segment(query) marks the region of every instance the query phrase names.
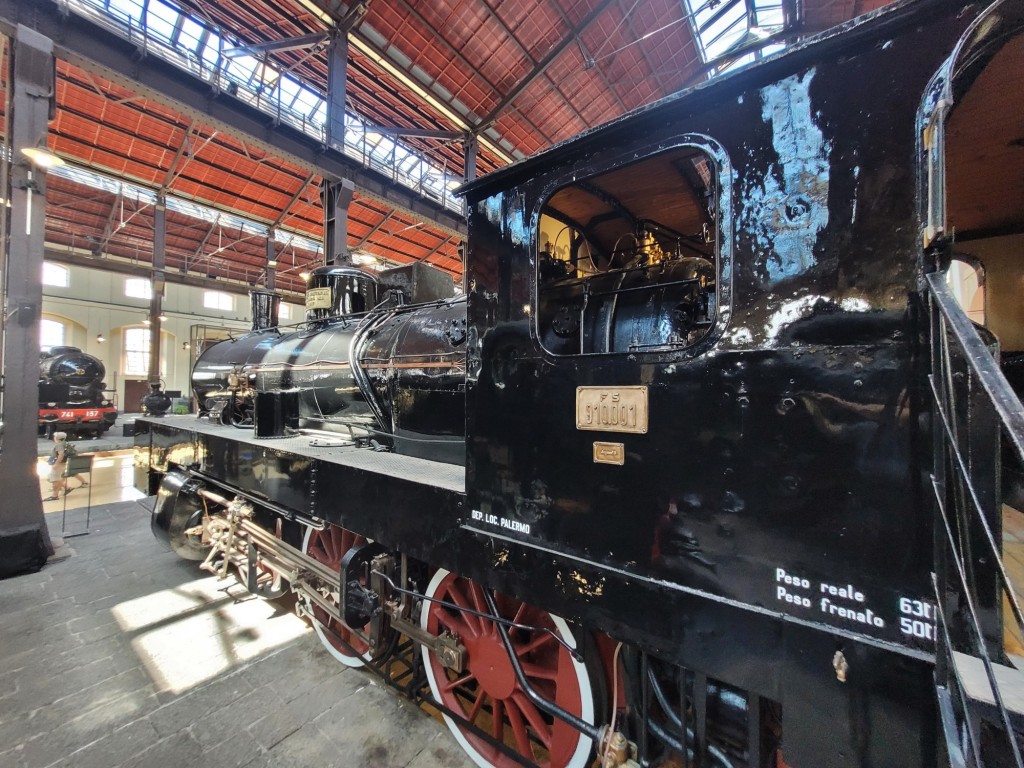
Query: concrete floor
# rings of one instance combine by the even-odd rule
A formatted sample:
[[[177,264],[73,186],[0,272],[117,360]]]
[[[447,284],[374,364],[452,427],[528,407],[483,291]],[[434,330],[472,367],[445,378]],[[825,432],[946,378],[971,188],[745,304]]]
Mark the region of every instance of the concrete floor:
[[[73,440],[78,453],[91,453],[129,448],[133,446],[134,437],[123,434],[125,424],[133,423],[136,417],[143,416],[139,413],[119,413],[116,423],[101,437],[75,436]],[[37,441],[37,457],[48,457],[53,445],[52,439],[40,436]]]
[[[147,510],[130,500],[93,508],[90,535],[68,539],[73,555],[34,574],[0,581],[0,768],[48,768],[180,767],[371,768],[469,768],[471,764],[443,724],[381,685],[370,674],[341,666],[324,651],[308,625],[279,605],[251,597],[231,580],[220,582],[164,549],[150,533]],[[60,517],[48,514],[51,531],[60,531]]]

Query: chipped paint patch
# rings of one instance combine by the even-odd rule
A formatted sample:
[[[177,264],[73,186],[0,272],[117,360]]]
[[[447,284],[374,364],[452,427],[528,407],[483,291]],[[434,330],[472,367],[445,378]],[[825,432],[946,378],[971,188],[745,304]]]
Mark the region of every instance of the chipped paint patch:
[[[531,230],[529,226],[522,206],[523,202],[521,198],[512,200],[512,204],[506,206],[506,198],[504,194],[498,193],[482,200],[477,205],[477,210],[484,215],[488,222],[501,230],[502,234],[510,238],[515,245],[525,245],[530,242]],[[507,206],[509,210],[506,215],[504,210]]]
[[[563,588],[567,587],[575,590],[581,594],[588,597],[602,597],[604,590],[604,579],[603,577],[592,580],[588,579],[576,570],[572,570],[567,574],[567,578],[563,578],[563,572],[556,573],[556,579]]]
[[[792,76],[761,90],[762,119],[771,126],[773,147],[778,159],[762,178],[752,178],[747,181],[744,195],[746,202],[745,217],[751,224],[759,259],[763,259],[768,276],[774,281],[798,275],[815,264],[814,248],[818,235],[828,225],[829,163],[830,143],[825,140],[811,110],[810,88],[815,70],[811,69],[802,76]]]

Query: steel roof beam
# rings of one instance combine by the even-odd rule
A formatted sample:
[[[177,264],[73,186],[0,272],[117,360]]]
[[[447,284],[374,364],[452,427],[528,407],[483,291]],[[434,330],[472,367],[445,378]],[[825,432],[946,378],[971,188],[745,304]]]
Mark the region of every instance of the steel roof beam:
[[[192,132],[196,125],[197,120],[193,118],[185,130],[181,144],[170,164],[161,187],[162,190],[166,190],[177,176],[176,167],[189,148],[191,139]]]
[[[354,43],[361,52],[382,67],[385,71],[443,115],[458,125],[464,126],[467,132],[477,132],[480,128],[466,113],[443,100],[427,86],[420,82],[404,65],[400,65],[384,50],[365,36],[358,34],[355,29],[369,3],[361,0],[348,6],[334,0],[302,0],[303,5],[318,14],[323,22],[347,31],[350,36],[350,43]],[[503,162],[510,163],[514,160],[494,141],[481,136],[481,142],[486,149]],[[529,57],[528,51],[518,39],[512,36],[512,41]],[[403,0],[403,4],[408,8],[408,4]]]
[[[364,237],[360,239],[353,250],[359,249],[365,245],[375,233],[381,229],[393,216],[393,212],[389,212],[385,215],[384,215],[380,222],[373,226]]]
[[[34,571],[54,553],[43,512],[35,466],[37,428],[39,331],[42,296],[40,273],[44,258],[45,209],[40,203],[32,204],[33,191],[43,200],[46,192],[46,172],[20,160],[22,149],[34,147],[45,140],[50,102],[46,95],[55,93],[55,68],[52,42],[24,26],[11,31],[11,46],[8,50],[12,79],[7,84],[10,100],[5,129],[14,160],[9,168],[8,192],[11,208],[8,221],[18,224],[5,231],[3,288],[4,312],[11,310],[4,323],[2,347],[3,390],[2,394],[3,450],[0,454],[0,483],[5,499],[0,508],[0,547],[6,555],[0,571],[5,578],[35,565]]]
[[[96,257],[101,257],[111,238],[116,231],[114,228],[114,222],[120,209],[123,218],[123,192],[120,188],[118,192],[115,196],[108,215],[100,241],[93,247],[93,255]]]
[[[220,230],[219,215],[208,229],[202,240],[190,259],[186,256],[185,263],[185,270],[187,270],[201,259],[206,246],[215,231]]]
[[[443,240],[433,249],[423,256],[415,260],[418,262],[425,262],[429,263],[429,259],[436,254],[453,239],[449,237]]]
[[[385,175],[364,167],[342,153],[324,146],[319,140],[283,123],[275,126],[273,117],[225,94],[217,95],[209,83],[144,50],[114,33],[74,14],[62,15],[58,4],[53,2],[26,3],[21,0],[0,0],[0,31],[10,36],[21,21],[53,40],[57,56],[167,105],[179,112],[203,121],[285,158],[308,172],[315,171],[331,181],[347,178],[353,181],[360,196],[377,200],[414,218],[429,222],[444,232],[463,236],[467,230],[463,215],[392,181]]]
[[[161,337],[163,296],[166,282],[165,274],[166,260],[166,196],[161,190],[158,194],[154,212],[154,236],[152,257],[151,297],[149,314],[150,340],[148,375],[148,383],[154,393],[160,390],[161,382]]]
[[[301,183],[298,189],[281,210],[277,218],[269,227],[270,232],[281,226],[286,218],[289,211],[292,207],[301,197],[316,176],[316,172],[311,172]]]
[[[465,141],[468,133],[440,130],[416,128],[409,128],[398,126],[386,127],[373,124],[366,124],[362,125],[347,125],[347,130],[357,131],[361,130],[367,133],[375,133],[383,135],[391,135],[403,137],[428,138],[444,141]]]
[[[329,39],[328,33],[315,33],[307,35],[262,43],[245,45],[226,49],[222,52],[224,57],[233,58],[242,55],[254,55],[262,53],[281,52],[302,49],[322,43]]]
[[[604,0],[581,20],[562,41],[553,47],[535,66],[532,71],[510,90],[476,128],[477,131],[484,130],[496,121],[499,116],[539,77],[545,73],[549,66],[567,50],[585,30],[588,26],[609,8],[616,0]],[[513,37],[511,29],[508,33]]]

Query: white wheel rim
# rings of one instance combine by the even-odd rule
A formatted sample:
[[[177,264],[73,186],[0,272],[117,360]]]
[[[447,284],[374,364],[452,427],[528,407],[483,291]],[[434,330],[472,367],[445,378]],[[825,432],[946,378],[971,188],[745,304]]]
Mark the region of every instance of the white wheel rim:
[[[306,599],[306,605],[311,621],[312,627],[324,648],[338,661],[345,666],[355,668],[361,667],[371,659],[371,651],[367,652],[361,656],[345,655],[335,647],[322,624],[316,618],[310,601]],[[302,548],[303,553],[308,553],[308,548],[314,528],[308,527],[304,536]]]
[[[582,705],[581,719],[590,724],[594,722],[593,696],[588,672],[583,664],[570,656],[575,677],[579,686]],[[492,763],[477,751],[463,733],[456,721],[447,714],[442,714],[444,719],[455,739],[476,765],[482,768],[492,768]],[[580,733],[576,748],[571,758],[563,768],[584,768],[590,764],[591,742],[585,734]],[[441,701],[438,682],[431,661],[430,649],[426,646],[420,646],[426,672],[432,695],[436,700]],[[562,639],[572,647],[576,647],[576,641],[566,621],[557,615],[548,613]],[[426,591],[427,597],[433,597],[442,582],[451,572],[439,568],[431,580]],[[428,603],[424,602],[420,616],[420,626],[426,631],[428,623]]]

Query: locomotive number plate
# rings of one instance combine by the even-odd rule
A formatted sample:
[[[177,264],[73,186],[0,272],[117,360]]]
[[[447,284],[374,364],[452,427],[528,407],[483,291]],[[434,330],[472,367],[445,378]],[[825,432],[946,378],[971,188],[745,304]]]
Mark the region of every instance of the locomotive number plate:
[[[324,288],[311,288],[306,291],[305,302],[306,309],[331,309],[331,290],[328,286]]]
[[[576,425],[578,430],[588,430],[642,434],[648,431],[648,388],[644,386],[627,386],[623,387],[578,387],[576,393]]]

